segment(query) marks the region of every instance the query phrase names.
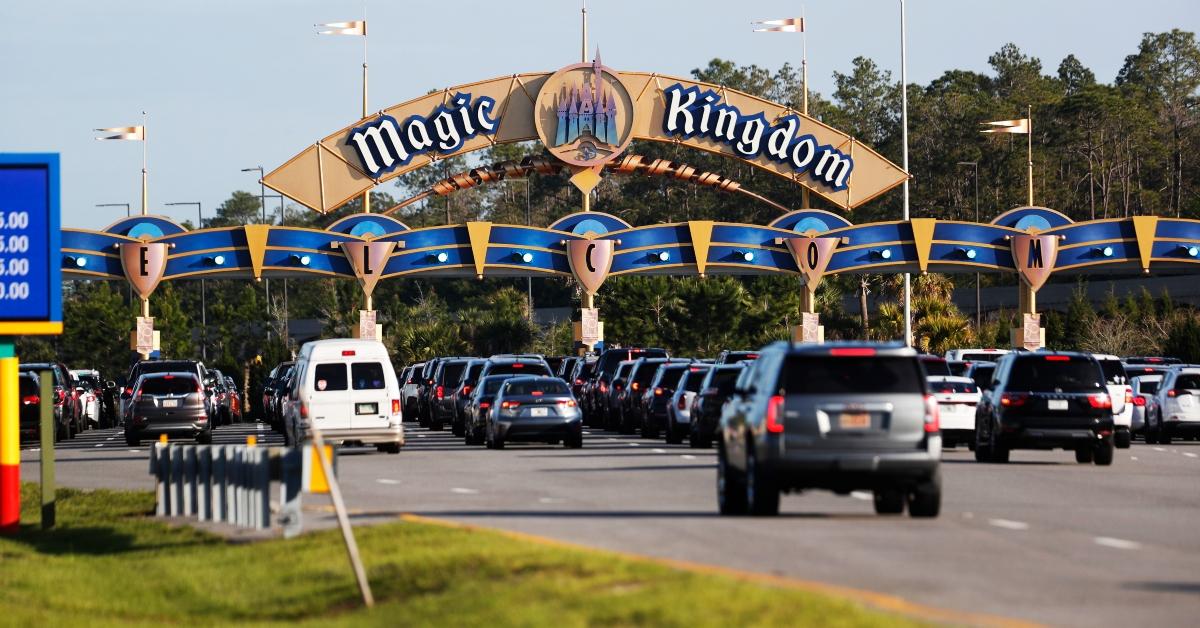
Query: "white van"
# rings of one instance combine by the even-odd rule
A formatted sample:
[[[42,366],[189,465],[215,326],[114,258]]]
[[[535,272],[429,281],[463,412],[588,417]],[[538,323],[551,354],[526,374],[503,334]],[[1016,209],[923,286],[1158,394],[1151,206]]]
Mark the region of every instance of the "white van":
[[[400,389],[388,352],[381,342],[353,339],[332,339],[309,342],[303,345],[297,359],[285,415],[285,436],[290,444],[302,443],[308,438],[307,431],[313,426],[319,428],[325,441],[330,444],[356,442],[375,445],[381,451],[398,454],[404,442]]]

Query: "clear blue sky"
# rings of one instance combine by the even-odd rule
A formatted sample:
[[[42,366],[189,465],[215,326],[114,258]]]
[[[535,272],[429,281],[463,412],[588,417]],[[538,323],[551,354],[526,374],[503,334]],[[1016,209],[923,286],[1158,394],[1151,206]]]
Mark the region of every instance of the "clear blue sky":
[[[314,141],[359,117],[361,40],[353,37],[317,37],[313,23],[360,18],[361,0],[2,0],[0,6],[0,151],[47,151],[63,153],[63,226],[100,229],[124,210],[93,207],[96,203],[140,202],[140,143],[94,141],[91,128],[139,123],[141,110],[150,112],[150,211],[183,219],[195,216],[192,208],[162,206],[167,201],[202,201],[207,215],[236,188],[258,193],[257,174],[238,170],[262,164],[269,171]],[[553,70],[579,59],[579,4],[576,0],[446,1],[372,0],[367,6],[370,27],[371,109],[378,110],[433,89],[523,71]],[[1040,59],[1050,73],[1067,53],[1074,53],[1104,81],[1112,81],[1126,54],[1134,53],[1144,31],[1200,30],[1200,4],[1193,0],[1144,0],[1134,3],[1105,0],[1012,0],[988,3],[964,0],[908,0],[909,81],[925,83],[951,68],[987,71],[987,57],[1008,41]],[[715,56],[774,68],[786,61],[799,62],[799,35],[750,32],[751,20],[798,15],[801,3],[778,0],[591,0],[591,47],[600,46],[606,66],[684,76]],[[815,91],[831,93],[833,70],[847,71],[854,56],[869,56],[899,77],[898,1],[892,0],[815,0],[808,2],[810,80]]]

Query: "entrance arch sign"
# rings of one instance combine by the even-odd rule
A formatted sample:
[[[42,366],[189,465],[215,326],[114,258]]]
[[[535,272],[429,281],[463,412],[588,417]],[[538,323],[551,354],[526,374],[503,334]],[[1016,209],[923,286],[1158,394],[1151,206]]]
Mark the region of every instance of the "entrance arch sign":
[[[592,64],[576,64],[554,73],[545,72],[516,74],[448,88],[404,102],[352,123],[318,141],[263,177],[265,185],[319,212],[326,213],[382,183],[447,157],[477,151],[498,144],[543,140],[552,154],[577,167],[603,162],[600,157],[615,157],[632,139],[677,144],[728,157],[792,181],[845,210],[854,209],[902,183],[909,176],[902,169],[852,137],[784,105],[722,86],[647,72],[620,72],[599,65],[599,59]],[[592,130],[590,148],[571,135],[572,103],[578,132],[582,132],[586,115]]]

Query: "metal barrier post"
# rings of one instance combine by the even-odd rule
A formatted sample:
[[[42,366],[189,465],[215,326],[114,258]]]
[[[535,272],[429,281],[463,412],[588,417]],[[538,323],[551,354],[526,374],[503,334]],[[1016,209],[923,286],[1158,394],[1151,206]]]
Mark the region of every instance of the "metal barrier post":
[[[178,516],[182,513],[183,499],[183,476],[182,453],[180,446],[175,444],[168,445],[171,490],[170,513],[171,516]]]
[[[271,523],[270,508],[270,460],[268,449],[261,447],[254,447],[257,457],[256,471],[257,529],[268,529]]]
[[[237,508],[236,489],[236,464],[233,446],[222,446],[223,451],[224,473],[223,485],[224,491],[224,507],[225,511],[224,522],[232,524],[236,523],[236,512]]]
[[[182,516],[194,516],[196,512],[196,445],[184,445],[182,449],[182,479],[181,488],[183,495]]]
[[[39,397],[40,415],[40,439],[41,443],[40,462],[42,507],[41,512],[42,529],[54,528],[56,517],[56,492],[54,444],[57,426],[54,420],[53,383],[53,371],[41,371],[39,375],[40,383]]]
[[[204,521],[213,519],[212,510],[212,477],[211,472],[212,446],[198,446],[197,450],[196,471],[197,478],[196,485],[197,489],[196,510],[199,520]]]
[[[301,505],[303,462],[303,449],[293,447],[285,449],[281,461],[281,506],[279,519],[283,529],[284,538],[294,538],[302,532],[302,516]]]

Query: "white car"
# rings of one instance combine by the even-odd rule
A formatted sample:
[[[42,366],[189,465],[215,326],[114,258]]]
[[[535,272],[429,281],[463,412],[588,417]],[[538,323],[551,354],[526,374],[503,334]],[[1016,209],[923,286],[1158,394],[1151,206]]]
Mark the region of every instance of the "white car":
[[[80,385],[83,391],[80,396],[81,410],[82,414],[92,426],[99,427],[101,418],[101,401],[95,393],[102,385],[99,375],[99,371],[93,370],[71,370],[72,374]]]
[[[1112,404],[1114,431],[1114,444],[1116,448],[1129,448],[1131,440],[1131,428],[1133,408],[1133,392],[1128,380],[1124,365],[1116,355],[1092,354],[1100,364],[1105,378],[1105,382]]]
[[[665,429],[673,433],[684,435],[689,434],[691,425],[690,412],[695,397],[699,391],[701,385],[711,366],[703,364],[694,364],[682,375],[668,404],[667,411],[667,425]]]
[[[1171,444],[1173,438],[1200,434],[1200,367],[1176,367],[1166,372],[1155,396],[1157,403],[1155,408],[1146,417],[1145,436],[1147,444]]]
[[[296,361],[295,372],[285,406],[285,435],[291,445],[307,441],[311,429],[318,428],[327,444],[358,443],[375,446],[382,451],[398,454],[404,442],[400,388],[387,350],[381,342],[352,339],[334,339],[315,341],[304,344]]]
[[[982,361],[991,362],[995,362],[1004,355],[1011,351],[1007,349],[985,348],[971,348],[969,349],[954,349],[946,351],[944,358],[948,361],[979,362]]]
[[[959,376],[930,376],[926,378],[929,390],[939,404],[939,418],[943,448],[953,448],[959,443],[964,443],[973,448],[975,437],[976,408],[981,398],[981,392],[972,378]]]
[[[1163,374],[1146,374],[1133,377],[1130,382],[1133,393],[1130,431],[1133,435],[1143,433],[1145,426],[1145,417],[1148,411],[1153,414],[1156,402],[1155,395],[1163,379]]]

